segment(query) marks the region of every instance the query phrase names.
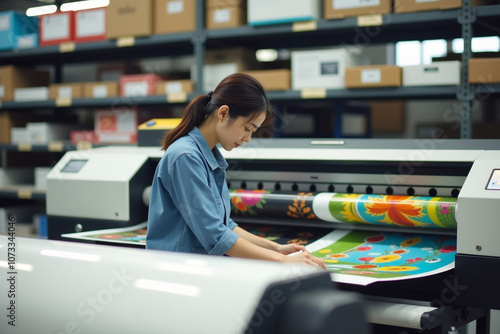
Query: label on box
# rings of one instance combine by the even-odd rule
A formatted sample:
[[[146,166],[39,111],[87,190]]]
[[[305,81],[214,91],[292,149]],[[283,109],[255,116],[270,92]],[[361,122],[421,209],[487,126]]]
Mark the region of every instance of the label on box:
[[[43,34],[42,39],[45,40],[60,40],[69,38],[70,28],[70,15],[53,15],[47,16],[44,20]]]
[[[350,9],[355,8],[365,7],[378,6],[380,5],[380,0],[331,0],[332,2],[332,8],[336,10]]]
[[[230,22],[231,18],[231,14],[230,9],[218,9],[214,11],[213,15],[213,19],[215,23],[225,23]]]
[[[64,87],[60,87],[58,90],[58,98],[71,98],[72,96],[72,88],[68,86]]]
[[[432,2],[436,2],[440,0],[416,0],[417,3],[421,3]]]
[[[9,30],[10,26],[10,16],[8,15],[2,15],[4,16],[0,16],[0,31],[5,31]]]
[[[5,87],[4,85],[0,85],[0,98],[3,98],[5,95]]]
[[[425,68],[424,69],[424,73],[435,73],[439,72],[439,68],[437,67],[427,67]]]
[[[95,11],[83,12],[77,13],[77,20],[76,33],[77,37],[83,37],[98,36],[102,35],[106,33],[105,10],[95,10]]]
[[[173,93],[178,93],[182,92],[182,84],[179,82],[167,82],[165,86],[165,88],[166,94]]]
[[[19,49],[23,49],[32,48],[36,47],[37,37],[37,35],[36,34],[32,34],[30,35],[17,37],[17,46]]]
[[[138,97],[147,96],[148,94],[148,83],[145,81],[140,81],[136,82],[129,82],[124,84],[124,96],[129,97]]]
[[[381,70],[379,69],[372,69],[368,70],[362,70],[361,73],[361,82],[366,84],[369,83],[380,83],[381,81]]]
[[[337,75],[339,66],[338,62],[321,62],[320,65],[321,69],[320,74],[323,75]]]
[[[92,95],[95,98],[104,98],[108,96],[108,92],[107,87],[106,85],[95,85],[97,86],[93,86]]]
[[[175,14],[182,13],[184,9],[184,4],[183,0],[178,0],[174,1],[169,1],[166,6],[166,10],[168,14]]]

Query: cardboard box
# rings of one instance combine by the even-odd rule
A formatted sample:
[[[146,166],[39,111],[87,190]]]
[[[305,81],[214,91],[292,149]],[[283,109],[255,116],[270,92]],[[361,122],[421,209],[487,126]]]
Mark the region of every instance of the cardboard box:
[[[496,83],[500,83],[500,58],[470,58],[469,61],[469,83],[477,84]]]
[[[14,91],[16,88],[20,88],[40,86],[48,86],[50,81],[50,76],[49,72],[41,71],[36,71],[28,68],[13,66],[2,66],[0,69],[0,100],[7,101],[12,101],[14,98]]]
[[[133,36],[133,37],[148,36],[153,33],[153,0],[112,0],[107,8],[107,15],[106,19],[107,23],[107,38],[110,39]]]
[[[374,0],[370,1],[356,0],[324,0],[324,18],[329,19],[335,19],[362,15],[383,14],[390,14],[392,11],[392,0]]]
[[[317,0],[275,0],[271,1],[267,0],[247,0],[248,4],[247,9],[247,20],[249,25],[255,26],[277,24],[299,21],[305,21],[316,20],[320,18],[321,1]]]
[[[72,130],[70,133],[70,140],[72,144],[77,144],[81,142],[88,142],[93,143],[97,142],[95,132],[92,130]]]
[[[246,0],[206,0],[206,28],[210,29],[231,28],[240,26],[246,24]]]
[[[49,99],[70,98],[68,99],[77,98],[83,98],[83,85],[80,83],[63,83],[59,84],[51,84],[49,87]]]
[[[267,70],[249,71],[243,72],[258,80],[262,85],[266,91],[290,90],[291,86],[291,71],[288,69],[276,69],[274,70]]]
[[[104,144],[117,143],[137,143],[138,112],[136,109],[121,108],[114,108],[116,109],[102,110],[96,110],[95,113],[94,129],[96,136],[96,142]]]
[[[29,88],[16,88],[14,91],[14,101],[17,102],[41,101],[45,101],[49,99],[49,87],[31,87]]]
[[[31,35],[38,33],[38,17],[29,17],[25,15],[25,13],[17,11],[7,11],[3,12],[0,12],[0,50],[5,50],[20,49],[20,37],[21,39],[21,46],[25,44],[22,43],[22,38],[27,35],[33,36]]]
[[[53,14],[45,15],[40,16],[39,37],[39,46],[45,46],[56,45],[67,42],[70,42],[74,40],[74,11],[69,11],[67,12],[57,12]]]
[[[119,83],[116,81],[109,81],[105,82],[89,82],[83,84],[83,97],[88,99],[97,98],[106,98],[119,96]]]
[[[255,52],[256,51],[244,48],[224,48],[226,49],[207,50],[205,56],[204,75],[203,90],[214,90],[221,80],[233,73],[259,69],[260,65],[256,59]],[[193,65],[191,69],[191,78],[196,81],[196,65]]]
[[[106,8],[95,8],[97,9],[82,10],[75,12],[74,25],[75,23],[74,32],[74,41],[79,43],[82,42],[87,42],[104,40],[107,38],[106,29]]]
[[[13,144],[25,144],[30,143],[28,130],[24,127],[12,127],[10,131],[10,143]]]
[[[394,0],[394,12],[397,13],[413,12],[433,10],[442,10],[447,9],[458,8],[462,7],[462,0],[432,0],[428,1],[416,0]]]
[[[436,62],[426,65],[415,65],[403,67],[402,72],[403,77],[402,86],[426,86],[449,85],[460,85],[461,61],[444,61],[442,62]]]
[[[400,133],[404,132],[405,126],[405,101],[378,101],[370,103],[371,111],[371,117],[372,133]]]
[[[32,144],[46,145],[53,141],[68,140],[70,135],[70,132],[74,126],[70,124],[49,123],[45,122],[29,122],[26,126],[27,132],[28,130],[29,142]]]
[[[189,93],[193,92],[194,88],[194,83],[190,80],[169,80],[165,81],[160,81],[156,84],[155,93],[157,95],[164,95],[182,93]]]
[[[363,58],[350,52],[346,49],[339,49],[308,50],[306,51],[294,51],[291,55],[292,77],[292,89],[296,90],[322,88],[329,89],[340,89],[345,88],[345,69],[349,66],[360,65],[364,63]]]
[[[177,33],[193,31],[196,29],[196,0],[155,0],[154,7],[155,18],[154,21],[154,34],[160,34]]]
[[[402,72],[401,67],[394,65],[370,65],[368,66],[359,66],[346,68],[345,83],[346,88],[383,87],[399,87],[402,83]]]
[[[135,75],[126,75],[121,77],[119,82],[120,84],[120,95],[127,97],[141,97],[146,96],[155,95],[155,90],[157,83],[163,80],[161,76],[154,74],[137,74]]]
[[[11,143],[11,132],[13,128],[24,126],[26,122],[26,117],[21,114],[5,111],[0,111],[0,143],[5,144]]]

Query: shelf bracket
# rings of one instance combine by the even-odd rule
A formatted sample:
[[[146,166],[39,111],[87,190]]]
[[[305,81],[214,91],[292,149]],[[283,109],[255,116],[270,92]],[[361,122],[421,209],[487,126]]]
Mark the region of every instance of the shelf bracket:
[[[457,91],[457,98],[461,104],[461,118],[460,135],[461,139],[468,139],[472,138],[472,119],[474,108],[475,93],[472,86],[468,83],[469,71],[469,60],[472,56],[471,44],[473,35],[473,29],[472,25],[476,20],[476,12],[471,4],[471,0],[463,0],[463,4],[462,8],[459,12],[458,21],[461,25],[462,29],[462,36],[464,44],[464,49],[462,54],[461,83]]]

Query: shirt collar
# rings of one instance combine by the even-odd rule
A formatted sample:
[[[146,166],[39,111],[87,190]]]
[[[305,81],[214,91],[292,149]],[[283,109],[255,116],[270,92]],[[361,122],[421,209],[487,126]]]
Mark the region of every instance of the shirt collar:
[[[223,171],[227,168],[228,164],[216,146],[211,151],[208,144],[203,135],[197,127],[194,127],[188,134],[195,142],[213,171],[214,170],[220,167]]]

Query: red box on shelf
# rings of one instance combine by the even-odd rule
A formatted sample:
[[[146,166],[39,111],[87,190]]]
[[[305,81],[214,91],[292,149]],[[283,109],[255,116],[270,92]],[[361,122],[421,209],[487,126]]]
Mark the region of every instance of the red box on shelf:
[[[57,12],[53,14],[44,15],[40,16],[39,22],[39,46],[45,46],[56,45],[67,42],[72,42],[74,39],[74,17],[75,15],[73,11],[67,12]]]
[[[74,38],[75,42],[87,42],[98,41],[107,39],[106,32],[106,8],[98,8],[96,9],[83,10],[75,12],[74,23]]]
[[[83,142],[97,143],[95,132],[91,130],[74,130],[70,132],[70,139],[72,144],[77,144]]]
[[[105,144],[117,143],[128,144],[137,142],[138,110],[129,108],[114,108],[116,109],[96,110],[94,114],[94,129],[96,136],[96,143]]]
[[[155,90],[157,83],[163,80],[163,77],[156,74],[137,74],[133,75],[124,75],[120,77],[120,95],[127,97],[137,97],[155,95]]]

